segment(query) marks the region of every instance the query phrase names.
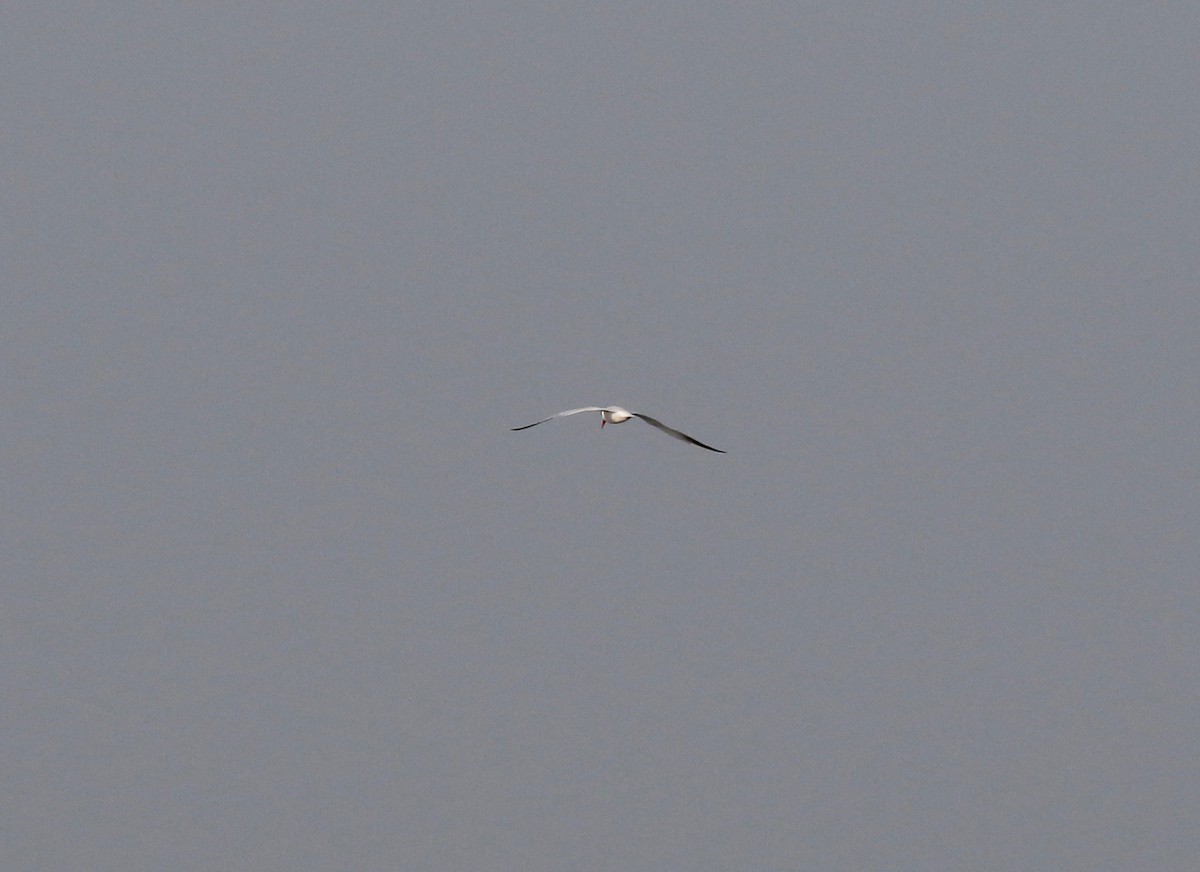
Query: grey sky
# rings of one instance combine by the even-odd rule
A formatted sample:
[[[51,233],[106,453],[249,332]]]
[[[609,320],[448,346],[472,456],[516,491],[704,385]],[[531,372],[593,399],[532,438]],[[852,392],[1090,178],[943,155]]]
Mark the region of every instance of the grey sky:
[[[5,870],[413,869],[510,870],[1193,870],[1200,850],[1198,498],[1200,331],[1200,10],[1193,3],[664,3],[170,4],[14,3],[0,26],[4,213],[0,359],[0,655],[2,659],[0,863]],[[612,403],[654,415],[729,454],[706,453],[636,422],[602,431],[589,414],[514,434],[508,429],[572,406]]]

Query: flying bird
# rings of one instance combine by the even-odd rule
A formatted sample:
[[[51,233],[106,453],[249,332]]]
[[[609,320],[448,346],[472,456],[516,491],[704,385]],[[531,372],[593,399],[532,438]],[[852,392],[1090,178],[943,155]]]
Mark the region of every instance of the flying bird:
[[[633,418],[637,418],[675,438],[718,453],[727,453],[722,450],[705,444],[682,432],[669,427],[656,419],[647,415],[629,411],[619,406],[607,407],[586,407],[563,411],[533,423],[511,429],[515,431],[525,430],[554,419],[586,412],[601,412],[601,429],[608,423],[620,424]]]

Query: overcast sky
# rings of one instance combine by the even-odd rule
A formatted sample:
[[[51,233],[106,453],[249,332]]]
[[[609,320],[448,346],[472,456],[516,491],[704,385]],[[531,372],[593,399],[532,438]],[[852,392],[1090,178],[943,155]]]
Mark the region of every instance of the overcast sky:
[[[668,2],[12,3],[1,16],[0,489],[0,864],[6,870],[904,870],[1194,870],[1200,850],[1200,390],[1200,6],[1182,2]],[[652,415],[728,452],[721,456],[669,438],[638,421],[602,430],[593,414],[514,433],[509,429],[573,406],[613,403]]]

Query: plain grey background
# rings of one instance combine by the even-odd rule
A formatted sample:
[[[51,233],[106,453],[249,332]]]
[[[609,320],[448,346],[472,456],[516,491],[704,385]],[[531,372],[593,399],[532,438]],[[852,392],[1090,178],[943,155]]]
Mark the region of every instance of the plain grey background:
[[[5,870],[1195,870],[1200,850],[1198,461],[1200,344],[1200,7],[1191,2],[434,2],[409,3],[8,3],[0,27],[3,294],[0,300],[1,864]],[[601,432],[594,414],[509,432],[559,409],[611,402],[650,414],[728,451],[723,457],[670,439],[637,421]]]

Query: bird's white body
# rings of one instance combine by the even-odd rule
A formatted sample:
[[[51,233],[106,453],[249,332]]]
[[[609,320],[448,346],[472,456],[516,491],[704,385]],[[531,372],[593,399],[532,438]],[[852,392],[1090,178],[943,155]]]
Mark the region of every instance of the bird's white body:
[[[618,406],[612,406],[600,410],[601,412],[601,428],[606,423],[620,424],[627,421],[634,417],[634,414],[623,408]]]
[[[606,407],[585,407],[564,411],[522,427],[511,428],[515,431],[527,429],[557,418],[569,416],[585,412],[601,412],[601,429],[608,423],[617,424],[623,423],[633,418],[638,418],[675,438],[718,453],[725,453],[724,451],[705,444],[679,431],[669,427],[649,416],[639,413],[632,412],[621,407],[613,405]]]

